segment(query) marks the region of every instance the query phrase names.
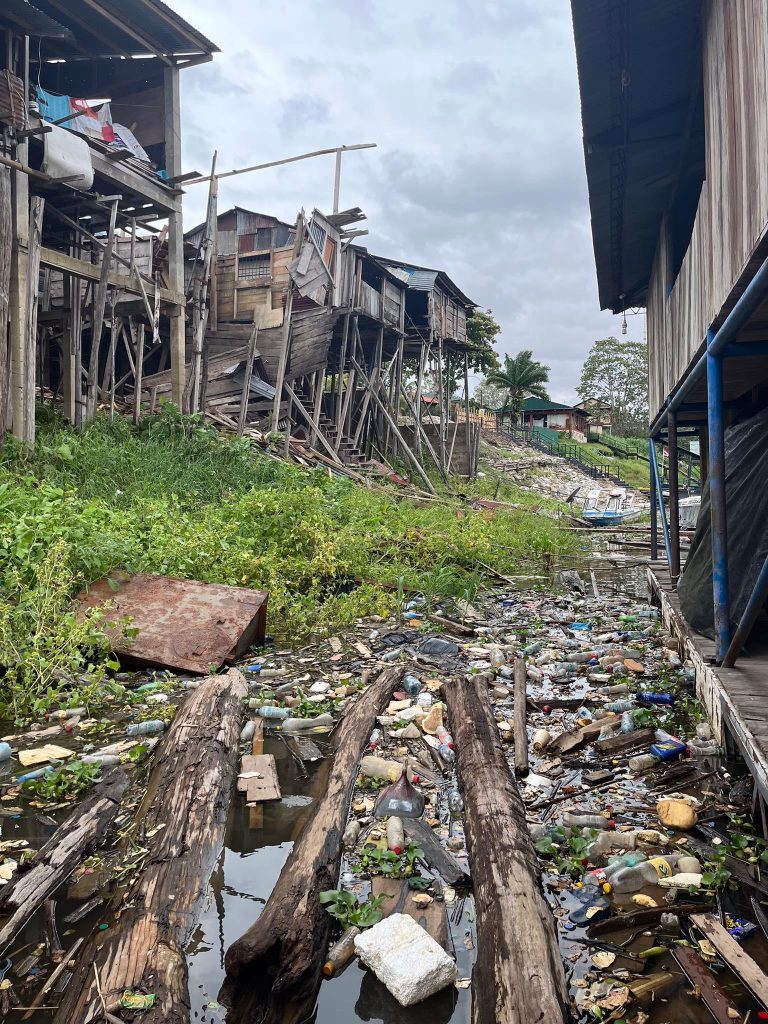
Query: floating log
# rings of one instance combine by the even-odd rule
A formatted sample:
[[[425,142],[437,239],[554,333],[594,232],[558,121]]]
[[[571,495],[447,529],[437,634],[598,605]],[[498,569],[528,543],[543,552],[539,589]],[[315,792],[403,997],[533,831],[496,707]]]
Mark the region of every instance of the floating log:
[[[536,858],[526,823],[524,806],[507,764],[485,684],[469,677],[443,686],[457,753],[457,765],[464,793],[465,819],[477,918],[477,959],[473,974],[472,1024],[562,1024],[570,1018],[567,985],[558,946],[554,919],[542,893]]]
[[[158,750],[145,798],[137,816],[149,854],[126,894],[123,912],[111,931],[88,942],[79,956],[76,971],[54,1018],[54,1024],[84,1024],[104,1016],[93,969],[95,963],[107,1012],[119,1013],[119,998],[127,988],[155,993],[155,1007],[142,1014],[142,1024],[188,1024],[190,1017],[187,968],[184,950],[197,923],[202,896],[222,844],[238,746],[242,701],[248,693],[244,675],[234,668],[223,674],[209,677],[186,699]]]
[[[514,665],[514,717],[513,721],[514,739],[514,758],[515,772],[518,776],[525,777],[529,771],[528,736],[527,729],[527,706],[526,702],[527,684],[526,664],[524,658],[516,658]]]
[[[253,1021],[302,1021],[311,1011],[321,977],[321,970],[330,932],[331,919],[319,903],[319,892],[337,887],[342,841],[362,748],[401,677],[403,669],[392,667],[384,669],[365,693],[360,696],[336,732],[334,757],[324,792],[313,809],[258,920],[226,951],[225,964],[229,981],[219,999],[232,1004],[233,1019]]]
[[[53,891],[67,879],[83,858],[92,853],[102,842],[108,827],[117,815],[121,799],[129,782],[123,771],[116,768],[105,776],[104,781],[72,812],[24,869],[20,869],[16,879],[2,890],[0,898],[0,915],[9,915],[0,928],[0,953],[4,953],[20,929]]]

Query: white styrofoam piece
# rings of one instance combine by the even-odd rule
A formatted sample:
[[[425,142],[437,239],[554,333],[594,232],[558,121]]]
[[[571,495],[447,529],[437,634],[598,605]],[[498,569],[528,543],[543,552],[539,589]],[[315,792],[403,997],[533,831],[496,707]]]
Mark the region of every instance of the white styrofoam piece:
[[[82,138],[70,131],[55,125],[46,125],[52,130],[43,135],[44,145],[44,157],[41,167],[42,171],[55,179],[66,177],[76,179],[69,183],[86,190],[92,186],[94,173],[88,143]]]
[[[409,915],[393,914],[355,937],[355,949],[362,962],[371,969],[402,1006],[410,1006],[423,1000],[455,982],[458,973],[454,961],[430,935]]]

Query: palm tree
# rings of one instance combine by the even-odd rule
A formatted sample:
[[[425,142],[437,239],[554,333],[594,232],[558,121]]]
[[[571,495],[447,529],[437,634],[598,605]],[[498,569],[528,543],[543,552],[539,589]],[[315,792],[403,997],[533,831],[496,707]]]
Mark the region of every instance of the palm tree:
[[[549,397],[546,386],[549,378],[549,368],[533,359],[531,350],[522,350],[515,357],[505,356],[503,368],[491,371],[487,377],[488,382],[504,389],[507,393],[507,400],[504,407],[504,412],[511,411],[513,424],[519,418],[525,398],[532,396],[547,400]]]

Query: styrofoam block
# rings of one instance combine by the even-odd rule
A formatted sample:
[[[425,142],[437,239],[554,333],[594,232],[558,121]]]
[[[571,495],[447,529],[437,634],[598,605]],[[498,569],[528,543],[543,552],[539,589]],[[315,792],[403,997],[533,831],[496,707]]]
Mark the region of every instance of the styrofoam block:
[[[372,970],[402,1006],[409,1006],[422,1001],[456,981],[457,971],[454,961],[428,933],[408,915],[393,914],[355,937],[355,949],[361,961]]]

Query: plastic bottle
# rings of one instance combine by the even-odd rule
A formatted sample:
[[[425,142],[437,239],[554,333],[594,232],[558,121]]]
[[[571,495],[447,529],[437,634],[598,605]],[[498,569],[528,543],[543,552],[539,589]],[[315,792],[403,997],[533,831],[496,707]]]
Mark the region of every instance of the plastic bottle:
[[[335,724],[332,715],[326,713],[313,718],[286,718],[282,724],[282,732],[302,732],[311,730],[315,728],[330,728]]]
[[[165,722],[161,720],[149,720],[144,722],[134,723],[127,726],[126,731],[126,736],[151,735],[155,735],[161,733],[165,730]]]
[[[708,740],[712,738],[711,725],[706,721],[697,724],[695,728],[696,736],[698,740]]]
[[[507,666],[502,666],[498,671],[498,676],[505,679],[514,679],[514,669]],[[529,665],[527,670],[530,678],[530,670],[534,667]],[[542,675],[539,671],[539,677]]]
[[[375,728],[372,732],[369,738],[369,748],[375,749],[381,745],[383,734],[381,729]]]
[[[615,721],[607,721],[602,727],[598,739],[601,740],[611,739],[615,734]]]
[[[447,800],[449,810],[452,816],[456,817],[462,814],[464,809],[464,803],[460,793],[457,789],[451,789],[448,793]]]
[[[388,818],[386,825],[387,848],[398,855],[402,853],[405,845],[405,840],[403,824],[401,818],[394,816]]]
[[[628,764],[629,770],[634,773],[639,773],[652,769],[659,764],[661,759],[652,754],[649,753],[635,756],[629,759]]]
[[[89,755],[83,755],[79,760],[85,764],[99,764],[103,767],[115,766],[120,764],[121,760],[119,755],[111,754],[91,754]]]
[[[690,741],[687,746],[688,752],[690,756],[695,758],[702,757],[720,757],[724,755],[724,748],[713,739],[705,740]]]
[[[170,699],[168,694],[160,692],[161,693],[150,693],[146,695],[145,703],[150,704],[161,704],[168,703]]]
[[[580,725],[588,724],[594,721],[594,717],[591,711],[587,708],[583,706],[576,711],[576,722]]]
[[[328,979],[339,973],[355,956],[355,950],[354,943],[355,939],[361,932],[360,927],[352,926],[346,930],[333,946],[329,949],[327,957],[322,969],[323,976]]]
[[[446,744],[441,744],[438,748],[438,753],[442,759],[446,766],[451,766],[455,761],[455,753],[453,749]]]
[[[554,663],[549,666],[550,670],[549,674],[552,678],[559,679],[564,679],[574,677],[577,675],[579,667],[577,663],[569,661],[570,662],[558,662]]]
[[[667,878],[674,874],[675,866],[680,858],[676,856],[669,857],[655,857],[630,866],[623,867],[610,876],[611,885],[617,893],[635,892],[649,884],[656,884],[660,878]],[[690,860],[695,860],[695,858],[686,858]]]
[[[82,715],[86,714],[86,708],[80,707],[81,708],[66,709],[50,712],[48,716],[49,720],[56,721],[63,721],[76,715]],[[141,688],[137,691],[140,692]]]
[[[550,733],[545,729],[538,729],[533,733],[532,742],[532,747],[534,751],[542,751],[548,746],[552,738]]]
[[[417,695],[416,702],[418,706],[425,708],[430,708],[433,703],[433,696],[429,691],[425,691]]]
[[[44,775],[53,772],[54,768],[49,765],[15,777],[15,782],[20,784],[29,781],[40,778]]]
[[[591,828],[603,830],[611,829],[613,826],[613,822],[604,816],[596,814],[575,814],[567,812],[562,815],[562,822],[565,827]]]
[[[369,778],[384,780],[391,782],[397,781],[403,775],[403,766],[400,762],[389,760],[375,756],[366,756],[362,758],[360,765],[360,774]]]
[[[240,741],[244,742],[252,740],[255,730],[256,722],[252,719],[247,722],[241,731],[240,737]]]
[[[136,688],[135,692],[140,693],[151,692],[157,689],[161,684],[159,680],[152,680],[154,681],[147,682]]]
[[[631,711],[635,706],[635,702],[630,699],[621,699],[605,705],[605,709],[612,712],[617,713]]]
[[[527,656],[531,656],[540,653],[543,645],[542,642],[535,642],[530,644],[523,649],[523,655]]]
[[[415,698],[421,693],[423,686],[420,680],[416,677],[410,674],[406,674],[403,680],[402,688],[410,697]]]
[[[653,704],[658,705],[673,706],[675,702],[674,696],[671,694],[647,692],[641,692],[637,694],[637,700],[643,703]]]
[[[453,750],[454,748],[454,742],[451,735],[444,726],[441,725],[437,727],[435,734],[440,746],[447,746]]]
[[[636,728],[632,712],[633,711],[627,710],[622,713],[621,724],[621,732],[625,734],[633,732]]]
[[[629,691],[629,684],[624,683],[600,687],[601,691],[609,695],[618,695],[627,694]]]
[[[288,719],[290,716],[290,709],[269,705],[263,705],[257,708],[257,713],[260,717],[268,719]]]
[[[8,760],[12,754],[12,749],[10,745],[6,742],[0,742],[0,762]]]
[[[637,832],[603,831],[597,839],[587,847],[586,852],[587,857],[592,860],[598,856],[603,855],[614,849],[635,850],[637,843]]]
[[[361,823],[354,817],[348,824],[343,834],[342,841],[344,847],[348,849],[354,847],[361,832]]]

